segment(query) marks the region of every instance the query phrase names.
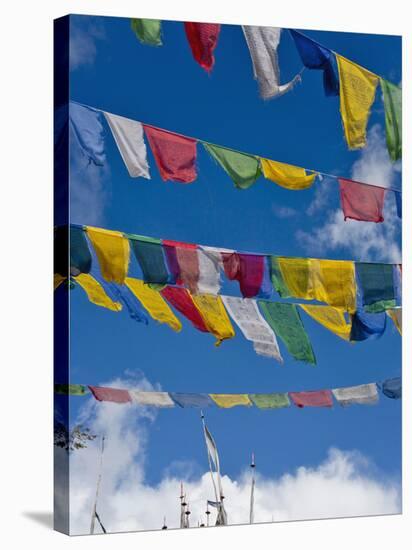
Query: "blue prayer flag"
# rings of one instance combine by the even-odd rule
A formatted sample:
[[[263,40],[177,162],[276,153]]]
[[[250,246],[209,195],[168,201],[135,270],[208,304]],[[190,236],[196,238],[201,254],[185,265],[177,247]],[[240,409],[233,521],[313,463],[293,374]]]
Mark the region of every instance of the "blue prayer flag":
[[[324,91],[326,96],[335,96],[339,95],[339,78],[335,54],[330,50],[324,47],[296,30],[290,29],[290,32],[294,40],[304,66],[310,69],[316,69],[323,70]]]
[[[213,402],[208,394],[202,394],[180,393],[168,393],[174,402],[181,407],[196,407],[200,408],[207,407],[213,404]]]
[[[386,396],[393,399],[398,399],[402,397],[402,382],[400,377],[389,379],[382,383],[382,391],[384,394]]]
[[[369,339],[377,339],[384,333],[386,326],[386,312],[376,313],[367,313],[359,309],[352,317],[352,324],[350,338],[351,341],[363,341]]]
[[[88,161],[100,166],[104,164],[105,160],[105,151],[104,140],[105,132],[102,119],[102,113],[95,109],[78,104],[74,102],[70,102],[69,109],[70,131],[75,143],[77,144],[82,152],[86,157]]]

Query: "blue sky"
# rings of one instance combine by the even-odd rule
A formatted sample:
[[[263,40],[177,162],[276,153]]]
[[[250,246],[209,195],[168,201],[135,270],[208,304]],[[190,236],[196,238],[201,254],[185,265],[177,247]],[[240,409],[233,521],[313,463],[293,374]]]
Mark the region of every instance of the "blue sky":
[[[379,90],[369,123],[370,145],[367,152],[348,152],[343,136],[338,99],[324,97],[321,72],[305,70],[302,83],[282,98],[266,102],[260,100],[249,56],[240,26],[223,25],[215,55],[217,63],[209,76],[192,58],[181,22],[163,22],[163,47],[154,48],[140,44],[130,29],[129,19],[72,16],[72,44],[71,99],[117,114],[269,158],[348,177],[360,173],[385,185],[400,185],[400,172],[389,167],[383,145],[384,112]],[[250,190],[240,191],[198,145],[198,178],[191,186],[162,181],[150,151],[151,180],[130,178],[107,127],[106,149],[107,163],[103,168],[87,167],[72,150],[72,188],[71,221],[145,235],[237,249],[278,254],[381,261],[393,260],[399,249],[399,223],[393,218],[391,196],[388,201],[388,222],[379,227],[354,221],[341,231],[337,182],[327,179],[307,191],[289,192],[262,178]],[[401,338],[390,322],[382,339],[350,346],[303,315],[317,359],[317,368],[293,361],[283,347],[284,366],[258,356],[237,329],[236,337],[215,349],[212,336],[201,334],[184,321],[180,335],[151,321],[148,326],[131,321],[126,312],[116,313],[91,305],[80,288],[71,292],[71,382],[99,385],[117,378],[138,380],[141,375],[168,391],[207,392],[262,392],[313,389],[360,384],[401,374]],[[329,448],[354,449],[369,457],[384,476],[399,477],[401,465],[401,403],[382,397],[378,406],[304,410],[293,408],[266,413],[257,409],[207,410],[207,421],[219,447],[223,472],[235,478],[247,466],[251,451],[255,451],[260,473],[277,477],[301,465],[314,466],[324,459]],[[159,412],[148,432],[145,477],[147,484],[158,483],[171,464],[189,462],[195,475],[207,467],[199,411],[177,408]],[[391,36],[307,31],[307,35],[397,84],[401,81],[401,38]],[[279,50],[282,81],[287,82],[303,67],[291,37],[284,31]],[[73,397],[71,414],[74,420],[84,399]],[[236,285],[225,286],[228,293],[238,294]]]

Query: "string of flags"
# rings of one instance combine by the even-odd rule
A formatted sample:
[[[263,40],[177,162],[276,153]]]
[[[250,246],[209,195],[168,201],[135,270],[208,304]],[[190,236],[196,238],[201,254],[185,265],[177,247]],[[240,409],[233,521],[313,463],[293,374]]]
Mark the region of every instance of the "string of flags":
[[[321,177],[323,173],[249,154],[180,134],[74,102],[70,102],[69,117],[74,136],[82,152],[89,161],[97,165],[103,165],[105,160],[105,134],[102,116],[106,120],[130,176],[151,179],[144,136],[148,141],[162,180],[186,184],[194,182],[197,178],[197,144],[201,143],[208,154],[226,173],[238,189],[248,189],[262,176],[284,188],[291,190],[302,190],[310,188],[317,177]],[[398,217],[402,216],[400,190],[334,176],[329,174],[323,174],[329,177],[336,178],[339,184],[341,205],[345,220],[348,218],[360,221],[379,223],[384,221],[383,213],[385,199],[388,192],[395,195]]]
[[[179,313],[201,332],[212,334],[216,339],[216,346],[236,335],[231,319],[253,346],[256,354],[283,362],[277,339],[279,337],[293,359],[315,365],[316,358],[300,315],[301,311],[345,341],[356,342],[378,338],[385,332],[387,317],[391,318],[400,334],[402,330],[401,297],[401,265],[373,264],[303,258],[269,257],[170,241],[128,235],[98,228],[76,226],[56,228],[55,277],[56,288],[69,278],[72,285],[81,287],[92,303],[119,312],[124,307],[136,321],[148,324],[150,318],[180,332],[183,326],[174,311]],[[230,280],[237,280],[243,297],[219,295],[221,271]],[[144,276],[144,280],[129,275],[130,250],[131,248]],[[275,288],[281,298],[295,298],[309,301],[305,303],[270,302]],[[70,269],[67,264],[67,245],[70,241]],[[308,303],[314,300],[324,302],[328,305]]]
[[[402,157],[402,92],[401,88],[310,38],[297,30],[289,29],[304,68],[323,71],[323,88],[326,96],[340,96],[340,109],[345,138],[349,149],[360,149],[366,145],[366,130],[371,108],[374,101],[378,84],[382,88],[385,113],[386,136],[388,152],[393,163]],[[280,84],[280,73],[277,49],[280,42],[282,29],[277,27],[257,26],[242,26],[243,33],[251,58],[254,78],[257,80],[261,97],[266,99],[279,97],[295,87],[301,80],[301,72],[286,84]],[[194,59],[210,74],[215,62],[214,54],[221,28],[219,24],[184,22],[184,27]],[[147,19],[132,19],[131,26],[137,37],[144,44],[162,46],[161,20]]]
[[[290,407],[293,403],[297,408],[316,407],[333,408],[334,400],[342,407],[356,404],[363,405],[373,405],[379,403],[379,389],[382,394],[391,399],[400,399],[402,395],[402,382],[400,377],[388,379],[381,383],[377,382],[353,386],[319,390],[260,393],[223,394],[211,393],[186,393],[155,391],[144,391],[129,389],[120,389],[108,387],[88,386],[77,384],[55,384],[55,394],[78,396],[92,395],[97,401],[121,404],[133,404],[141,406],[150,406],[158,408],[169,408],[177,406],[184,408],[206,408],[212,406],[225,409],[241,406],[270,410]]]

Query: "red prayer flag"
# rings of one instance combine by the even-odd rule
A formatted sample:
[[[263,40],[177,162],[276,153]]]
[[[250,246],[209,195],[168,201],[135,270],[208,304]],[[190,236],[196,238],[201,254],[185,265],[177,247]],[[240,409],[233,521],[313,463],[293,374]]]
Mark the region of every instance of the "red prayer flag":
[[[254,297],[259,293],[263,280],[265,264],[264,263],[264,256],[253,255],[249,254],[229,253],[222,252],[223,265],[226,276],[231,280],[238,280],[241,292],[244,298],[249,298]]]
[[[164,181],[170,180],[175,182],[188,183],[193,182],[197,177],[196,166],[197,142],[195,139],[178,135],[168,131],[145,125],[143,125],[147,137],[161,176]]]
[[[360,221],[369,221],[377,223],[384,221],[383,214],[383,209],[385,194],[385,189],[380,187],[358,183],[350,180],[339,178],[340,194],[342,208],[345,220],[349,218]]]
[[[162,242],[165,251],[169,269],[174,275],[177,284],[183,284],[193,293],[197,293],[197,285],[199,278],[199,264],[197,250],[197,245],[188,243],[184,243],[170,240],[163,240]]]
[[[194,59],[198,62],[200,66],[210,73],[215,61],[213,53],[216,47],[220,31],[220,24],[197,23],[189,22],[184,23],[187,38],[191,48]]]
[[[161,295],[184,316],[191,321],[195,328],[203,332],[209,332],[198,309],[196,307],[189,293],[186,289],[168,286],[167,286],[161,290]]]
[[[127,390],[110,388],[104,387],[100,387],[88,386],[96,400],[101,401],[107,401],[121,404],[124,403],[131,402],[130,394]]]
[[[298,392],[289,392],[289,395],[295,405],[300,408],[307,407],[332,407],[333,403],[332,394],[330,390],[318,390],[320,391]]]

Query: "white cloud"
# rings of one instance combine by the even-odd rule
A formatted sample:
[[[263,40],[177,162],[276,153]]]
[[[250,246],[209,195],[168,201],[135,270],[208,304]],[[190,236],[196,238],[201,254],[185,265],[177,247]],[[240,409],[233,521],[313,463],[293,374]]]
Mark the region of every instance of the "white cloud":
[[[275,215],[277,217],[281,219],[285,219],[295,217],[298,213],[299,212],[295,209],[290,207],[284,206],[280,206],[276,204],[272,204],[272,211]]]
[[[94,64],[97,53],[96,41],[105,39],[105,33],[101,23],[99,24],[96,20],[85,24],[78,18],[72,18],[70,33],[70,70],[76,70],[84,66],[90,66]]]
[[[90,398],[81,414],[81,420],[86,420],[94,433],[105,434],[106,442],[101,490],[98,506],[98,512],[108,532],[160,529],[165,515],[169,529],[179,527],[179,502],[180,482],[183,478],[191,513],[191,524],[195,525],[204,518],[206,499],[214,499],[209,472],[203,471],[194,477],[193,472],[200,470],[198,465],[175,463],[164,473],[161,482],[151,487],[145,480],[146,447],[150,422],[155,422],[155,416],[144,408],[96,402]],[[261,522],[400,513],[400,487],[393,481],[372,475],[373,467],[361,453],[331,449],[324,461],[314,467],[302,467],[279,478],[267,478],[257,475],[255,498],[255,522]],[[76,451],[71,455],[70,480],[71,533],[76,534],[88,533],[99,459],[99,441],[94,441],[87,449]],[[249,514],[250,482],[249,472],[245,472],[235,480],[224,474],[222,481],[230,524],[248,523]],[[119,380],[110,382],[113,386],[124,387],[125,383]],[[144,379],[139,386],[150,390],[150,384]]]

